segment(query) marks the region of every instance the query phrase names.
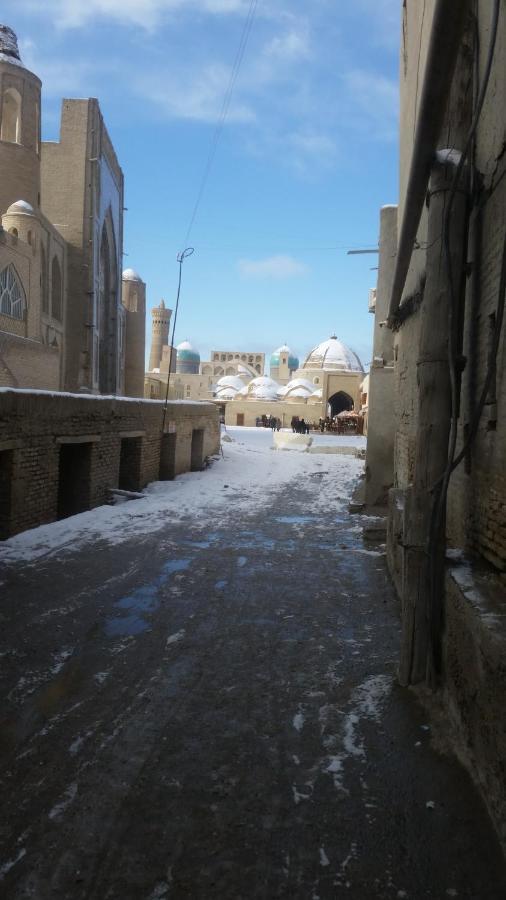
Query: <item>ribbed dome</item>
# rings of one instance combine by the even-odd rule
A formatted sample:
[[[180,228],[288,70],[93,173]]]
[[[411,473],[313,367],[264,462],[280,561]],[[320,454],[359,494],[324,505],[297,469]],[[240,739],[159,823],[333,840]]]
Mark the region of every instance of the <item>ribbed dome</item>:
[[[142,278],[133,268],[128,268],[123,271],[122,276],[122,281],[142,282]]]
[[[183,341],[176,347],[177,353],[177,359],[183,361],[200,362],[200,355],[198,351],[191,345],[189,341]]]
[[[334,335],[332,335],[329,340],[322,342],[310,351],[303,364],[303,369],[321,369],[335,371],[349,371],[363,373],[363,367],[357,355]]]
[[[294,355],[289,347],[285,344],[273,351],[270,360],[270,365],[273,369],[279,367],[281,354],[288,354],[288,368],[293,371],[299,368],[299,359]]]
[[[0,61],[8,62],[15,65],[22,65],[18,47],[17,37],[15,32],[7,26],[2,24],[0,27]]]

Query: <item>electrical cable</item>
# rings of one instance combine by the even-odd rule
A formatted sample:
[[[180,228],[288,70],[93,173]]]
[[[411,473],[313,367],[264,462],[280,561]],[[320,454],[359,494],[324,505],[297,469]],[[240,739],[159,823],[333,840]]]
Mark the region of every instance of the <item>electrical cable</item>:
[[[229,80],[216,126],[214,131],[195,202],[182,246],[187,245],[201,203],[214,160],[219,140],[221,136],[229,110],[232,96],[251,31],[258,3],[258,0],[251,0],[232,68]]]

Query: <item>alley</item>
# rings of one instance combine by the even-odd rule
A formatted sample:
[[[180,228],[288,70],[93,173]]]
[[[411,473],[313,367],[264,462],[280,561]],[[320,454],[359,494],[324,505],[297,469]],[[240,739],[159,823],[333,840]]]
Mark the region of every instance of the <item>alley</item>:
[[[145,500],[93,511],[4,543],[2,550],[1,688],[2,692],[0,889],[6,898],[121,900],[319,898],[464,898],[500,900],[506,896],[506,874],[500,850],[484,808],[467,775],[455,761],[435,752],[426,715],[413,695],[395,684],[399,631],[397,603],[388,579],[382,544],[368,542],[362,530],[375,522],[348,512],[348,502],[364,463],[351,455],[272,451],[270,431],[233,429],[233,440],[209,470],[149,489]]]

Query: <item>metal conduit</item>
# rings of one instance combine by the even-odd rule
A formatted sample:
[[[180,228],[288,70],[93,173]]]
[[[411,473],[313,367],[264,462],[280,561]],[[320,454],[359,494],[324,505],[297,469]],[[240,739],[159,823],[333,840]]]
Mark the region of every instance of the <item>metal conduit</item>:
[[[448,98],[464,28],[469,10],[469,0],[437,0],[433,19],[411,163],[405,199],[404,210],[398,245],[396,265],[386,325],[393,327],[396,315],[400,305],[425,198],[430,171],[444,119]]]

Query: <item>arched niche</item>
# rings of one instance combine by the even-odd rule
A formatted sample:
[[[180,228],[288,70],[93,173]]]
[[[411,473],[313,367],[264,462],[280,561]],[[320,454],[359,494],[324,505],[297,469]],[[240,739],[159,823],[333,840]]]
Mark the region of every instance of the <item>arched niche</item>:
[[[339,391],[328,398],[328,405],[329,415],[333,417],[344,411],[351,411],[354,407],[354,403],[352,397],[343,391]]]
[[[21,106],[22,102],[20,93],[14,87],[9,87],[4,90],[2,98],[2,114],[0,132],[0,139],[7,142],[16,143],[21,143]]]

